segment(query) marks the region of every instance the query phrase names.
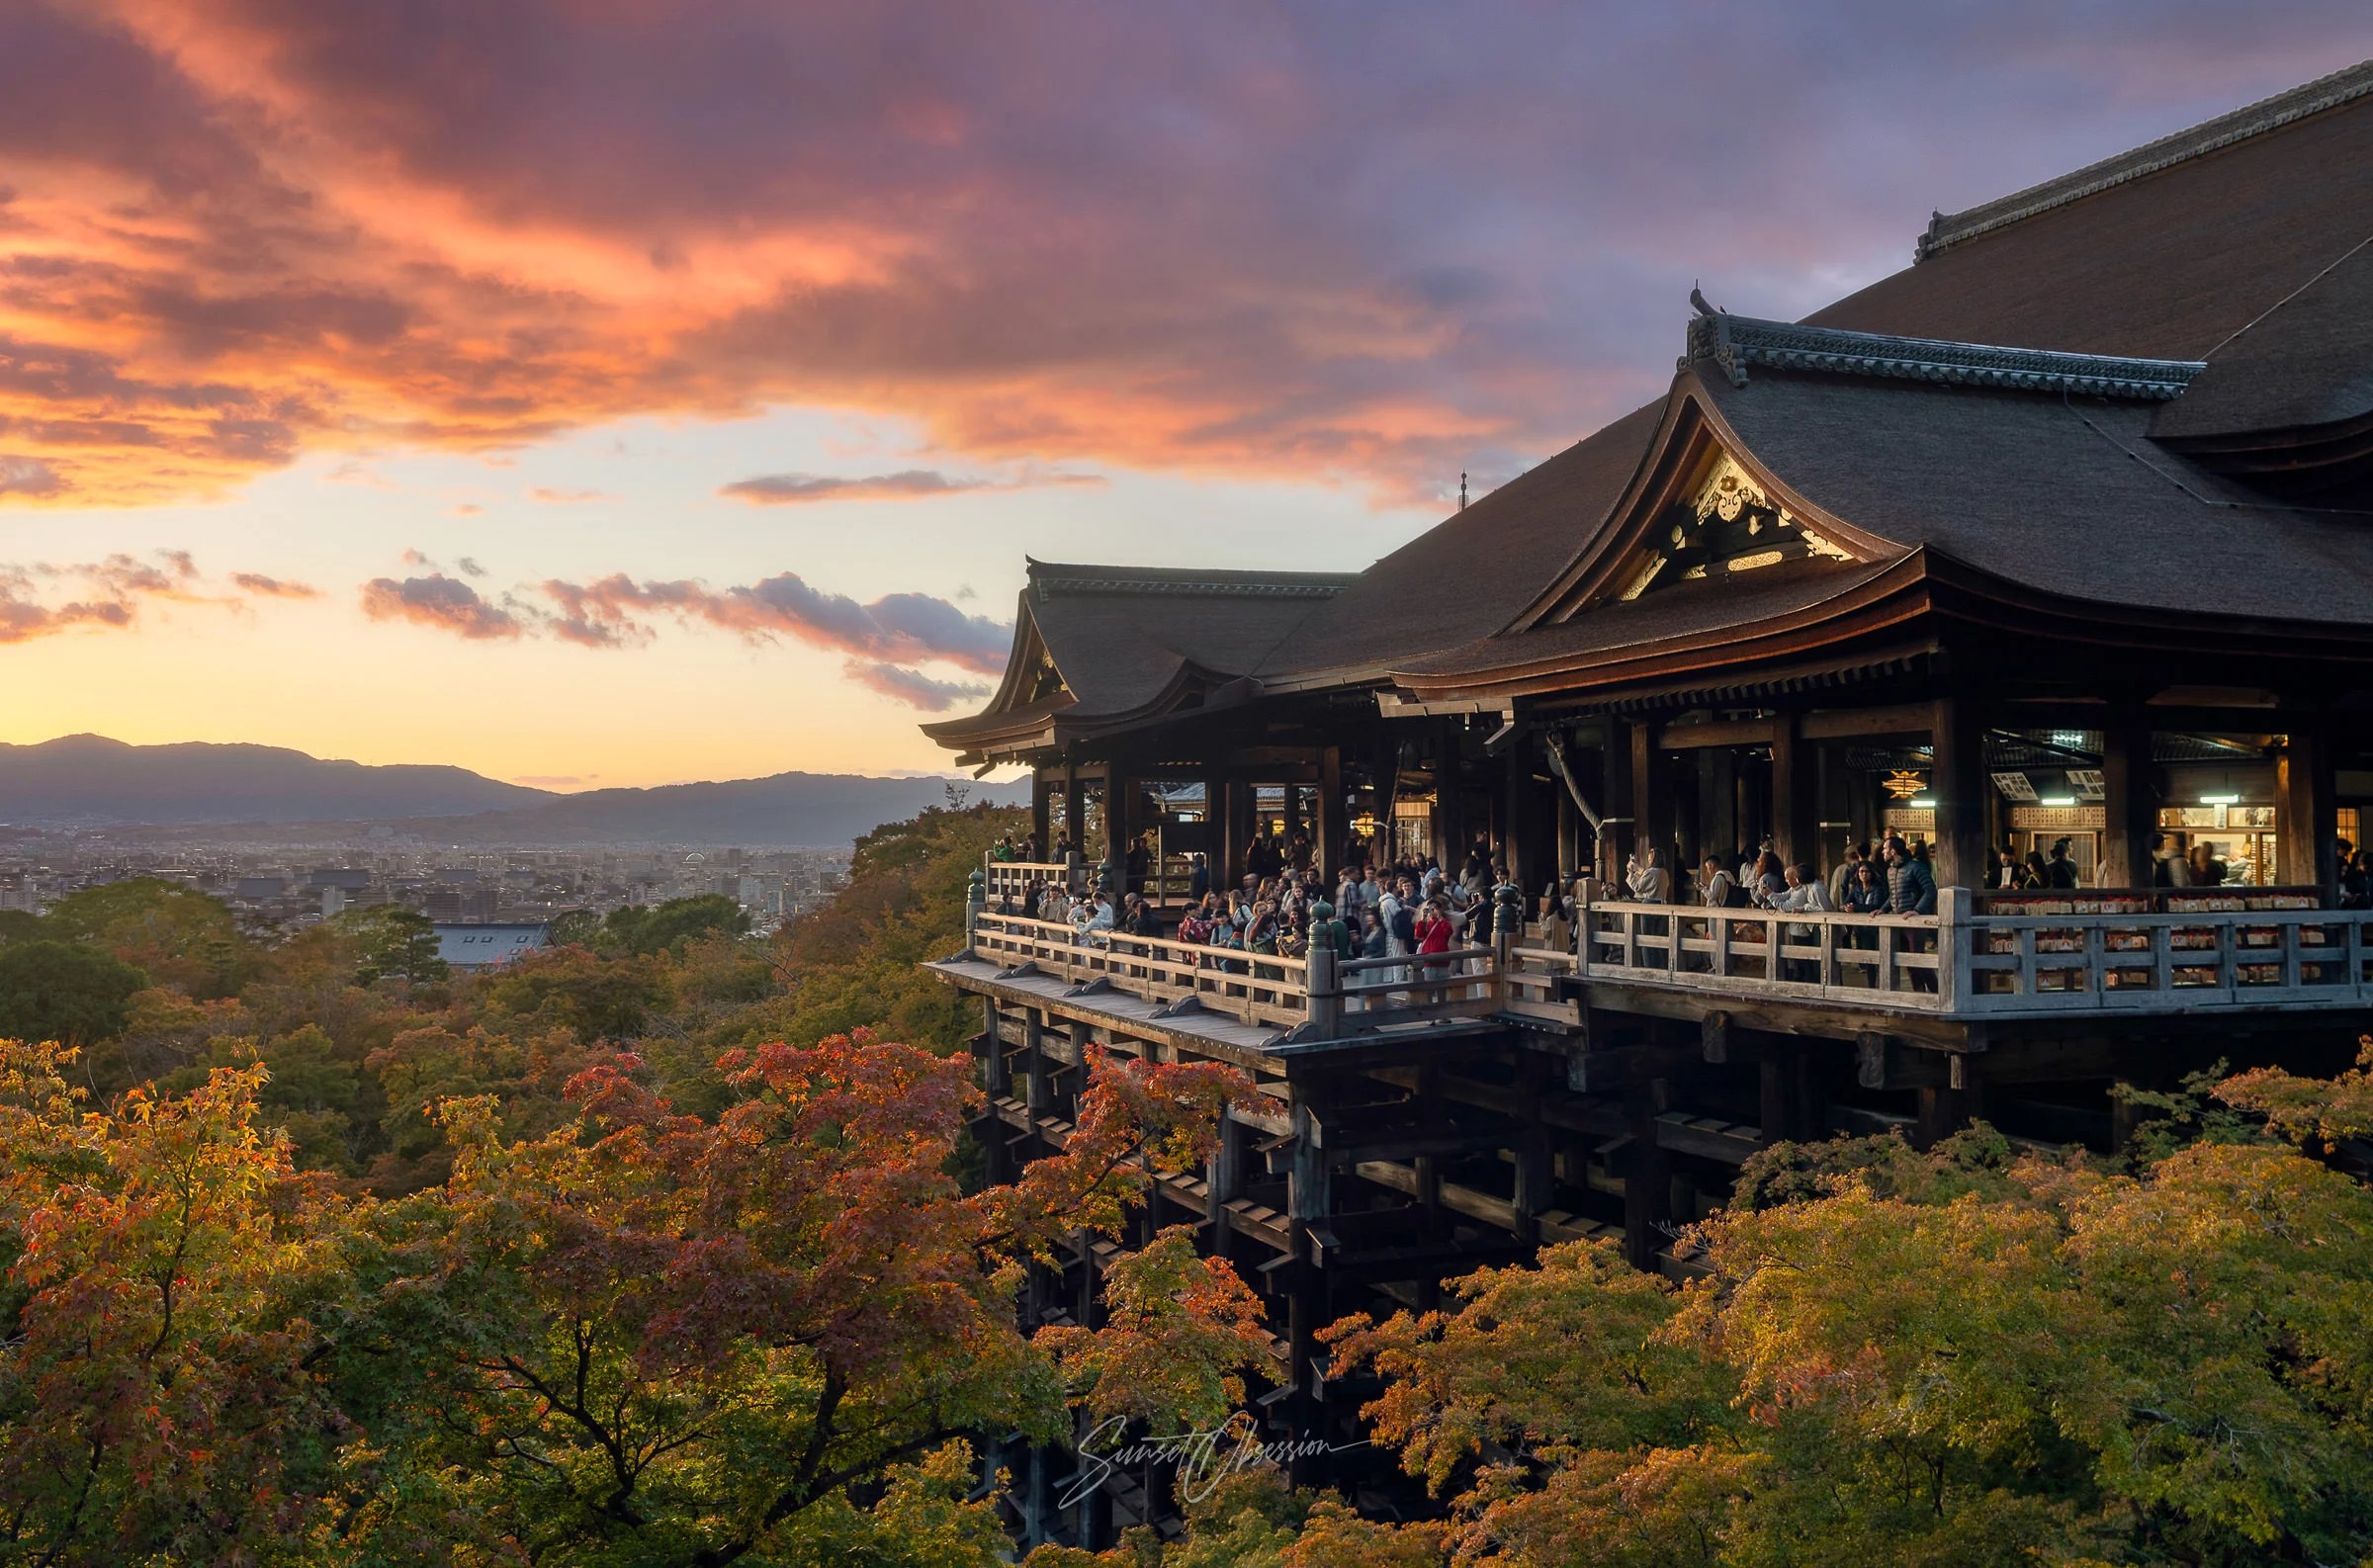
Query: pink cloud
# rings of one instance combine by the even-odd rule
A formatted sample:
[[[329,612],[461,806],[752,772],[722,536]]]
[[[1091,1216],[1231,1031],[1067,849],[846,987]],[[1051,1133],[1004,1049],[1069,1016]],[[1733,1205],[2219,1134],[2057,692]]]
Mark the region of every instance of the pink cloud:
[[[843,670],[848,679],[902,703],[923,711],[942,712],[960,702],[983,698],[991,688],[986,683],[941,681],[916,670],[885,662],[851,658],[844,663]]]
[[[1507,476],[1654,390],[1677,349],[1690,278],[1741,311],[1792,316],[1900,263],[1930,209],[1968,206],[2373,53],[2373,14],[2338,0],[2255,9],[2200,0],[1954,10],[1840,0],[1724,15],[1720,51],[1758,64],[1754,114],[1673,115],[1670,105],[1706,74],[1707,24],[1694,10],[1377,3],[1352,28],[1327,11],[1227,12],[1178,5],[947,12],[899,0],[827,12],[735,0],[693,8],[459,0],[226,0],[204,6],[99,1],[12,9],[0,71],[0,503],[135,505],[219,492],[303,454],[425,447],[486,455],[625,415],[735,416],[785,403],[896,416],[968,464],[1084,463],[1358,485],[1390,500],[1429,501]],[[755,501],[815,499],[827,475],[742,479],[730,492]],[[947,493],[889,473],[844,480],[879,495]]]
[[[235,572],[230,579],[235,586],[247,592],[266,597],[298,599],[308,599],[320,597],[320,590],[308,584],[253,572]]]

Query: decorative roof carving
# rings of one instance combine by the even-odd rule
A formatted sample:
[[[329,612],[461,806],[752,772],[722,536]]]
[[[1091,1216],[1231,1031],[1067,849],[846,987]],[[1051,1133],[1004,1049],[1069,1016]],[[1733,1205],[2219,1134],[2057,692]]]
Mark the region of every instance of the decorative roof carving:
[[[1795,559],[1815,558],[1852,561],[1850,553],[1806,527],[1784,505],[1777,501],[1729,452],[1717,449],[1693,493],[1670,508],[1653,539],[1616,596],[1616,602],[1628,602],[1669,583],[1734,575]]]
[[[1859,332],[1717,313],[1700,314],[1689,322],[1688,359],[1712,360],[1738,386],[1746,386],[1749,366],[2025,391],[2076,392],[2125,400],[2163,401],[2179,396],[2205,367],[2203,362],[2143,359],[1976,344]]]
[[[2156,172],[2373,93],[2373,60],[2368,60],[2176,132],[2139,147],[1957,214],[1936,213],[1915,247],[1915,262],[1969,239],[2107,189]]]

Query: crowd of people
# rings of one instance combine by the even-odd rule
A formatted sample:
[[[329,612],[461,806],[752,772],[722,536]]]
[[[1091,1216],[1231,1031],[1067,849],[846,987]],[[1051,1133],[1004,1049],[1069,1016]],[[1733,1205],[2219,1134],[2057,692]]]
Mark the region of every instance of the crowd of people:
[[[1934,915],[1938,886],[1929,846],[1891,834],[1877,844],[1860,842],[1822,878],[1808,863],[1786,864],[1768,837],[1752,852],[1732,858],[1710,852],[1683,885],[1662,863],[1654,845],[1635,850],[1626,866],[1625,889],[1632,902],[1811,913]],[[1554,889],[1544,902],[1544,918],[1560,898]]]
[[[1427,958],[1491,941],[1496,889],[1510,881],[1508,867],[1487,839],[1478,839],[1447,865],[1430,855],[1400,856],[1379,864],[1355,854],[1338,876],[1321,871],[1307,836],[1263,831],[1246,845],[1239,885],[1219,888],[1203,853],[1187,856],[1184,907],[1151,896],[1152,850],[1144,834],[1127,846],[1118,889],[1100,867],[1081,886],[1051,876],[999,899],[996,913],[1070,924],[1082,941],[1100,941],[1107,932],[1172,939],[1216,950],[1214,963],[1233,969],[1259,956],[1306,957],[1313,918],[1330,921],[1328,937],[1343,958]],[[1890,835],[1857,843],[1823,875],[1806,863],[1786,863],[1769,837],[1750,853],[1706,855],[1696,868],[1676,873],[1651,845],[1634,850],[1626,865],[1621,896],[1639,903],[1811,914],[1933,915],[1939,887],[1930,844]],[[2000,891],[2074,891],[2085,884],[2068,837],[2044,850],[1996,849],[1985,886]],[[1574,909],[1585,898],[1586,876],[1551,883],[1527,911],[1526,945],[1571,953],[1579,939]],[[2160,887],[2214,887],[2228,881],[2232,869],[2205,840],[2183,848],[2162,832],[2152,841],[2153,883]],[[990,858],[1005,862],[1066,864],[1076,847],[1060,830],[1043,856],[1036,834],[1001,838]],[[2341,907],[2373,907],[2373,855],[2341,843]]]
[[[1171,921],[1145,893],[1148,863],[1143,839],[1131,846],[1117,890],[1100,870],[1075,887],[1069,878],[1046,877],[999,898],[994,912],[1071,925],[1080,941],[1100,942],[1111,932],[1176,940],[1216,950],[1214,964],[1231,969],[1263,955],[1306,957],[1315,920],[1343,958],[1409,958],[1421,968],[1459,948],[1489,942],[1497,887],[1507,882],[1507,868],[1480,839],[1449,869],[1433,857],[1404,857],[1382,864],[1355,858],[1336,876],[1322,872],[1306,837],[1263,832],[1246,845],[1243,875],[1235,887],[1216,887],[1206,855],[1188,856],[1184,907]],[[1035,863],[1035,835],[1017,842],[1008,837],[992,850],[993,861]],[[1055,849],[1058,864],[1072,846],[1058,833]]]

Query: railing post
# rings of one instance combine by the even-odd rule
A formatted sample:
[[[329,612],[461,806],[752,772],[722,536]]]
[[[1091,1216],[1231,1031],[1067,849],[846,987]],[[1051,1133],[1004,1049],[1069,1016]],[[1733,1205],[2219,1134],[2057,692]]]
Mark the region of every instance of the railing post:
[[[1971,891],[1954,885],[1939,889],[1937,912],[1936,972],[1940,1009],[1948,1013],[1956,1012],[1969,989],[1971,976],[1967,965],[1975,933],[1968,924],[1974,908]]]
[[[1521,939],[1524,919],[1522,890],[1512,882],[1504,882],[1494,890],[1495,915],[1492,947],[1494,971],[1489,984],[1490,999],[1496,1006],[1505,1007],[1509,997],[1509,975],[1514,966],[1514,952]]]
[[[974,869],[969,878],[964,921],[965,951],[969,957],[973,950],[978,920],[985,910],[987,874],[985,869]]]
[[[1308,1018],[1314,1034],[1320,1038],[1331,1038],[1340,1026],[1343,1010],[1343,1003],[1338,977],[1336,952],[1332,944],[1322,945],[1314,939],[1310,946],[1307,958],[1307,999]]]

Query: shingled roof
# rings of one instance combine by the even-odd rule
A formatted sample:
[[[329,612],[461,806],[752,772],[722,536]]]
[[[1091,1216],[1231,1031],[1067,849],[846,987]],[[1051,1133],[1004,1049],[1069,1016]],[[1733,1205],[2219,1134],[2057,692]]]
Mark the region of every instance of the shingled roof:
[[[2143,612],[2356,627],[2373,624],[2373,516],[2285,505],[2238,480],[2292,461],[2252,433],[2302,429],[2345,484],[2373,431],[2373,61],[1931,225],[1914,264],[1795,324],[1701,316],[1674,389],[1547,460],[1354,576],[1331,578],[1304,597],[1265,596],[1251,585],[1278,574],[1033,566],[1025,605],[1085,711],[1150,713],[1190,683],[1242,677],[1268,692],[1383,682],[1394,670],[1442,676],[1534,656],[1699,633],[1692,616],[1812,613],[1821,593],[1852,590],[1874,569],[1918,554],[1962,563],[2006,583]],[[1765,471],[1859,535],[1871,560],[1777,569],[1760,584],[1723,583],[1582,612],[1597,625],[1509,630],[1595,547],[1684,397],[1697,397]],[[951,741],[989,716],[925,728]]]
[[[1022,728],[1058,723],[1077,732],[1147,716],[1197,692],[1251,674],[1299,621],[1355,580],[1351,573],[1221,570],[1111,566],[1032,561],[1018,606],[1014,664],[990,707],[978,715],[923,727],[941,743],[968,743]],[[1041,648],[1062,682],[1062,694],[1040,696],[1020,686],[1021,662],[1030,648]]]

